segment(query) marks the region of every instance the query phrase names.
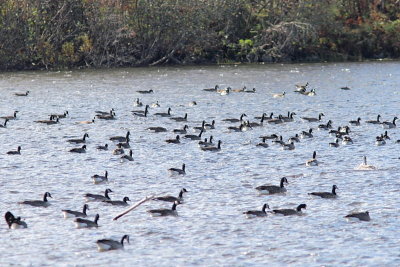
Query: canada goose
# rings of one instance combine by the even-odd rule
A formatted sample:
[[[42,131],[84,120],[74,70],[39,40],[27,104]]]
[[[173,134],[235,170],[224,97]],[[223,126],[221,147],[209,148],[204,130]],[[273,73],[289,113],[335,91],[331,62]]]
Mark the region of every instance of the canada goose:
[[[168,169],[169,172],[171,176],[174,175],[184,175],[186,174],[185,169],[185,164],[182,164],[182,169],[176,168],[172,168]]]
[[[140,114],[144,114],[146,111],[147,109],[148,111],[149,105],[146,105],[144,110],[135,110],[131,111],[134,115],[138,113]]]
[[[156,108],[160,107],[159,101],[156,101],[156,103],[152,103],[151,106],[152,108]]]
[[[302,133],[300,135],[301,138],[304,139],[309,138],[313,138],[313,134],[312,133],[313,129],[311,127],[308,132],[306,131],[302,131]]]
[[[79,124],[91,124],[95,123],[95,121],[96,117],[95,117],[90,121],[84,121],[76,122]]]
[[[215,120],[212,120],[211,124],[209,123],[205,123],[204,128],[207,129],[211,129],[209,130],[214,129],[215,129]]]
[[[282,116],[281,119],[285,122],[290,122],[294,121],[294,120],[293,116],[297,114],[294,112],[288,112],[288,116],[286,117]]]
[[[113,114],[114,110],[114,108],[113,108],[109,111],[95,111],[96,114],[103,115],[108,115]]]
[[[388,140],[392,139],[388,136],[388,132],[386,130],[385,133],[381,135],[383,139]]]
[[[210,136],[209,141],[206,137],[204,140],[205,141],[199,141],[198,143],[199,147],[209,147],[214,145],[213,140],[213,136]]]
[[[178,201],[180,203],[184,202],[183,201],[183,194],[187,192],[189,192],[184,188],[182,188],[179,193],[178,197],[170,196],[171,195],[156,197],[152,199],[154,200],[170,202],[173,202]]]
[[[300,94],[306,95],[309,96],[315,96],[316,94],[316,93],[315,89],[311,89],[309,92],[305,91],[300,92]]]
[[[325,130],[332,129],[332,121],[330,120],[326,123],[328,124],[320,124],[318,127],[318,129]]]
[[[228,127],[228,130],[232,132],[240,132],[244,131],[244,126],[242,123],[239,127],[233,126]]]
[[[71,139],[67,140],[67,142],[72,143],[78,144],[80,143],[84,143],[86,142],[86,138],[90,137],[89,136],[88,133],[85,133],[82,139]]]
[[[113,141],[122,142],[126,142],[129,138],[130,134],[130,130],[129,132],[128,130],[125,137],[121,136],[114,136],[109,138],[109,140]]]
[[[207,138],[204,138],[204,141],[199,141],[198,144],[199,147],[203,146],[204,144],[208,144],[209,143]]]
[[[44,123],[48,125],[52,125],[57,124],[59,123],[59,119],[57,116],[56,120],[50,120],[43,122],[41,123]],[[52,118],[54,119],[54,117]]]
[[[60,118],[58,119],[66,118],[69,113],[67,112],[69,111],[66,111],[62,114],[51,114],[51,116],[53,116],[55,118]]]
[[[113,150],[112,154],[115,155],[121,155],[125,153],[124,148],[123,150],[122,145],[123,144],[119,143],[117,144],[117,148]]]
[[[101,239],[96,241],[97,247],[98,247],[98,251],[101,252],[112,250],[123,249],[124,247],[124,240],[126,240],[128,244],[129,242],[129,235],[125,235],[121,238],[121,242],[109,239]]]
[[[270,124],[279,124],[284,123],[284,120],[282,119],[282,115],[279,115],[277,118],[269,119],[266,121]]]
[[[255,146],[266,148],[270,147],[269,146],[266,142],[267,139],[265,137],[261,140],[263,141],[259,143]]]
[[[289,138],[288,141],[289,142],[300,142],[299,135],[297,134],[295,134],[295,136]]]
[[[294,142],[290,142],[289,144],[283,144],[282,147],[283,150],[294,150],[295,148]]]
[[[20,202],[19,203],[19,204],[23,204],[32,206],[37,207],[46,207],[50,206],[50,204],[47,199],[47,197],[52,197],[50,193],[49,192],[45,192],[44,197],[43,195],[43,200],[28,200]]]
[[[184,136],[185,139],[197,140],[201,140],[201,137],[203,133],[203,130],[201,130],[199,134],[200,135],[195,135],[189,134]]]
[[[343,86],[345,87],[340,87],[340,89],[345,90],[349,90],[351,89],[347,86]]]
[[[98,145],[96,148],[96,149],[101,150],[108,150],[108,144],[103,145],[105,146],[101,145]]]
[[[246,89],[242,92],[247,93],[256,93],[256,89],[254,88],[250,90],[246,90]]]
[[[386,144],[386,143],[385,139],[381,136],[377,136],[376,138],[375,145],[377,146],[381,146]]]
[[[4,116],[0,117],[2,119],[8,120],[6,119],[10,120],[14,120],[18,117],[16,116],[19,111],[14,111],[14,114],[11,116]]]
[[[336,190],[337,189],[339,188],[335,185],[332,186],[332,191],[330,192],[316,192],[308,193],[308,195],[319,196],[317,197],[326,198],[335,198],[337,197]]]
[[[94,221],[86,220],[88,219],[77,218],[74,220],[76,227],[76,228],[80,229],[81,228],[87,228],[98,227],[99,214],[96,214]]]
[[[175,144],[179,144],[180,142],[180,136],[178,135],[177,134],[176,138],[172,139],[169,139],[165,140],[165,142]]]
[[[263,112],[261,116],[255,116],[254,119],[260,120],[263,116],[265,119],[267,115],[264,111],[264,114]],[[272,118],[273,113],[270,114],[272,114],[271,117]]]
[[[276,214],[281,214],[285,216],[294,215],[301,215],[302,213],[301,209],[306,209],[306,204],[301,204],[295,209],[277,209],[272,211]]]
[[[146,118],[148,114],[148,105],[146,105],[145,110],[144,109],[143,113],[139,112],[134,112],[131,114],[137,117],[139,117]]]
[[[265,185],[259,186],[254,189],[258,190],[261,194],[272,194],[283,193],[287,191],[285,187],[284,188],[284,183],[286,183],[288,184],[287,178],[286,177],[282,177],[280,181],[280,186],[270,185]]]
[[[196,101],[192,101],[190,102],[189,102],[188,106],[192,107],[197,105],[197,102]]]
[[[220,151],[221,149],[221,143],[222,143],[220,139],[218,142],[218,143],[217,147],[213,146],[205,146],[199,147],[202,149],[200,150],[207,151]]]
[[[104,177],[103,175],[100,175],[96,174],[91,177],[93,181],[94,184],[100,184],[106,182],[108,182],[108,171],[105,171]]]
[[[132,161],[134,161],[133,156],[132,157],[133,153],[131,149],[130,148],[129,155],[125,155],[121,156],[121,160]]]
[[[381,124],[384,129],[389,129],[396,128],[396,121],[398,118],[399,117],[394,117],[394,118],[392,122],[386,121],[382,122]]]
[[[345,216],[345,218],[349,219],[354,218],[359,219],[361,221],[370,221],[371,219],[369,215],[369,212],[367,211],[363,212],[357,212],[351,213]]]
[[[361,118],[359,116],[357,120],[353,120],[349,121],[349,124],[352,126],[360,126],[361,125],[360,120],[361,122]]]
[[[21,146],[18,146],[17,150],[12,150],[7,152],[8,155],[20,155],[21,153]]]
[[[27,95],[31,92],[29,91],[24,92],[26,93],[16,93],[13,95],[18,96],[29,96]]]
[[[340,132],[341,127],[339,126],[337,130],[333,130],[333,129],[328,132],[330,136],[336,137],[339,133],[339,135],[343,134]]]
[[[163,132],[167,132],[167,129],[163,127],[150,127],[146,129],[148,129],[148,130],[153,132],[156,133]]]
[[[258,137],[263,139],[264,138],[268,140],[273,139],[278,139],[279,137],[279,136],[275,134],[270,134],[272,135],[259,136],[261,137]]]
[[[206,132],[205,123],[206,125],[206,123],[203,119],[202,124],[203,125],[194,127],[192,128],[196,131],[201,131]]]
[[[316,151],[314,151],[313,154],[313,158],[309,160],[306,161],[306,166],[318,166],[319,164],[318,160],[316,158]]]
[[[305,85],[297,84],[295,84],[296,89],[295,92],[304,91],[308,88],[307,87],[309,84],[307,81]]]
[[[219,89],[219,85],[215,85],[215,87],[213,88],[207,88],[203,89],[203,91],[214,92],[215,92]]]
[[[243,121],[241,131],[247,131],[253,128],[250,124],[250,123],[248,120],[244,122]]]
[[[87,211],[89,208],[90,207],[86,204],[84,204],[82,212],[78,211],[66,210],[62,210],[63,214],[65,219],[70,218],[83,217],[87,217]]]
[[[267,216],[266,209],[268,208],[269,210],[269,206],[268,204],[264,204],[261,210],[250,210],[242,213],[245,214],[247,218],[259,217],[263,217]]]
[[[59,121],[58,117],[55,122],[54,120],[54,116],[50,116],[49,120],[38,120],[33,122],[38,123],[40,123],[49,125],[58,123]]]
[[[157,116],[166,117],[170,117],[171,115],[171,110],[172,110],[169,106],[167,113],[161,113],[163,112],[159,113],[156,113],[153,115]]]
[[[116,116],[115,112],[111,111],[110,110],[110,114],[104,114],[106,115],[98,114],[97,113],[96,118],[104,120],[113,120],[117,117],[114,116]]]
[[[283,92],[282,94],[273,94],[273,98],[280,98],[285,97],[285,94],[287,93]]]
[[[251,127],[259,127],[263,126],[264,118],[265,120],[264,114],[261,118],[260,123],[254,122],[247,124]]]
[[[129,197],[125,196],[122,201],[120,200],[104,200],[103,202],[116,206],[126,206],[130,205],[126,202],[130,201]]]
[[[21,221],[21,217],[15,217],[11,212],[7,211],[5,214],[5,219],[7,224],[10,230],[11,229],[20,229],[27,228],[27,224],[23,221]]]
[[[382,115],[378,115],[376,120],[369,120],[365,121],[366,123],[373,124],[381,124],[380,120],[381,116]]]
[[[347,134],[346,135],[350,133],[350,127],[348,126],[343,126],[345,127],[340,127],[339,132],[343,134]]]
[[[151,214],[153,217],[158,216],[176,216],[178,215],[176,210],[176,206],[180,203],[177,201],[175,201],[171,209],[162,209],[148,210],[147,212]]]
[[[232,123],[241,122],[243,121],[243,117],[246,116],[247,118],[247,115],[243,113],[243,115],[242,113],[239,119],[235,118],[232,118],[224,119],[221,121],[224,121]]]
[[[246,86],[242,87],[244,88],[236,89],[232,89],[232,92],[244,92],[246,90]]]
[[[187,133],[187,129],[189,128],[188,125],[183,125],[185,126],[181,129],[174,129],[173,131],[174,133],[185,134]]]
[[[321,121],[322,117],[322,116],[326,116],[322,113],[321,112],[318,116],[318,118],[308,117],[301,117],[301,119],[303,119],[305,121],[310,122],[314,122]]]
[[[142,107],[143,105],[143,103],[139,101],[141,100],[138,98],[136,98],[133,104],[133,106],[138,107]]]
[[[69,150],[69,152],[76,153],[86,153],[86,145],[84,145],[80,148],[74,148]]]
[[[347,126],[343,127],[339,127],[339,131],[337,132],[335,136],[338,138],[341,138],[342,139],[349,134],[350,128]]]
[[[354,169],[359,170],[376,170],[377,168],[375,166],[367,164],[367,157],[365,156],[363,156],[363,163],[362,163]]]
[[[87,202],[88,201],[99,201],[110,200],[109,193],[114,192],[110,189],[106,189],[104,193],[104,197],[103,195],[95,194],[86,193],[84,196]]]
[[[272,143],[278,145],[284,145],[285,144],[283,140],[283,137],[281,136],[278,137],[280,138],[273,140],[272,139]]]
[[[351,137],[349,136],[343,136],[342,143],[344,145],[354,144],[353,143],[353,141]]]
[[[335,142],[329,143],[329,146],[332,147],[339,147],[339,139],[337,138],[336,137]]]
[[[6,125],[9,120],[10,119],[5,119],[4,124],[2,125],[0,125],[0,128],[6,128]]]
[[[141,94],[150,94],[155,92],[151,89],[149,90],[141,90],[135,91]]]
[[[231,88],[230,87],[226,87],[228,88],[222,90],[219,92],[221,96],[228,95],[230,92]]]
[[[130,148],[131,147],[129,143],[130,139],[129,141],[129,137],[128,140],[125,142],[121,142],[117,144],[121,146],[119,147],[126,148]]]
[[[185,117],[173,117],[169,119],[180,122],[185,121],[187,121],[188,114],[186,112],[184,116]]]

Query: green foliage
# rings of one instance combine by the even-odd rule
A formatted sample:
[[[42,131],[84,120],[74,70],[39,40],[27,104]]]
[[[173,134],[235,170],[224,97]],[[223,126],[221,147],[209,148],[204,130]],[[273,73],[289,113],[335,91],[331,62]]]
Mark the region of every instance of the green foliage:
[[[284,0],[134,0],[125,1],[104,0],[1,0],[0,5],[0,69],[32,69],[92,66],[98,67],[154,65],[159,64],[185,64],[211,62],[261,62],[335,60],[357,60],[365,58],[400,57],[400,3],[396,0],[375,1],[361,0],[304,0],[300,1]]]

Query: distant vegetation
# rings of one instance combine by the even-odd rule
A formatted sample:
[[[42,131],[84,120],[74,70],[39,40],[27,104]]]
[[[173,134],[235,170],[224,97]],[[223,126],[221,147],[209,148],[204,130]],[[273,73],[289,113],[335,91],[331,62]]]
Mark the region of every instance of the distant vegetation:
[[[144,66],[162,64],[187,64],[241,62],[277,62],[353,60],[400,57],[400,0],[0,0],[0,69],[29,69],[91,67]]]

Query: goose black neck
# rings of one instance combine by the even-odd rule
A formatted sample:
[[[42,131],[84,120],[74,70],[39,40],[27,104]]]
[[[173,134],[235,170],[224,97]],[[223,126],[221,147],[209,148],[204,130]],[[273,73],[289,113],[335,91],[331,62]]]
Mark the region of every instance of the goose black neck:
[[[128,244],[129,242],[129,236],[128,235],[124,235],[121,239],[121,244],[124,245],[124,240],[127,240]]]
[[[86,214],[88,206],[85,204],[83,207],[83,214],[88,215]]]
[[[99,214],[96,214],[96,216],[94,222],[96,225],[98,222],[99,218]]]

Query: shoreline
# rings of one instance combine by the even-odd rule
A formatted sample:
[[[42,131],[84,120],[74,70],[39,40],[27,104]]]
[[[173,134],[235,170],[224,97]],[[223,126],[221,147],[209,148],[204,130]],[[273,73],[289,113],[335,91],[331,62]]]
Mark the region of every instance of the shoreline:
[[[382,58],[380,59],[366,59],[360,60],[326,61],[296,61],[274,62],[230,62],[212,63],[212,62],[192,64],[191,63],[183,64],[169,64],[169,63],[157,65],[146,65],[140,66],[136,65],[126,66],[101,66],[97,67],[93,66],[62,67],[58,68],[32,68],[20,69],[16,68],[12,69],[0,69],[0,73],[22,72],[43,71],[55,72],[58,71],[66,71],[89,70],[101,70],[114,69],[137,68],[151,68],[186,67],[190,67],[217,66],[232,66],[239,65],[244,66],[267,65],[279,65],[302,64],[324,64],[347,63],[357,63],[380,62],[400,62],[400,58]]]

